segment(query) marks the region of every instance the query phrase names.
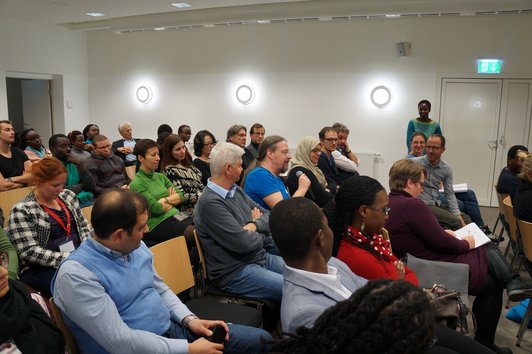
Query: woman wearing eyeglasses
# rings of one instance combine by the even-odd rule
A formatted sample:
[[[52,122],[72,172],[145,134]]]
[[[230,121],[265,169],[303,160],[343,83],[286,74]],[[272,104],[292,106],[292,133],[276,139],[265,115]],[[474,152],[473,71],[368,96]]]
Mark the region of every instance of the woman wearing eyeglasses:
[[[336,193],[334,201],[327,206],[325,211],[334,234],[333,254],[349,266],[353,272],[367,279],[378,279],[383,278],[395,280],[405,280],[417,286],[418,282],[416,275],[393,254],[390,247],[390,242],[381,236],[382,231],[390,209],[388,205],[388,196],[383,186],[375,179],[365,176],[356,176],[345,181]]]
[[[202,176],[201,181],[204,186],[208,185],[207,184],[207,180],[211,177],[210,168],[210,154],[217,141],[216,140],[213,134],[206,130],[198,131],[194,138],[193,144],[194,148],[194,153],[197,157],[193,162],[196,168],[200,169]]]
[[[21,137],[22,144],[22,148],[32,163],[38,162],[44,158],[44,157],[51,156],[51,152],[42,144],[42,136],[33,129],[27,129],[22,132]]]
[[[298,143],[295,154],[291,161],[291,165],[286,182],[290,195],[294,195],[299,188],[299,179],[304,173],[311,183],[310,187],[305,196],[315,202],[319,207],[323,207],[333,199],[333,195],[328,188],[327,182],[323,172],[317,166],[318,161],[321,154],[321,144],[318,138],[308,136]]]

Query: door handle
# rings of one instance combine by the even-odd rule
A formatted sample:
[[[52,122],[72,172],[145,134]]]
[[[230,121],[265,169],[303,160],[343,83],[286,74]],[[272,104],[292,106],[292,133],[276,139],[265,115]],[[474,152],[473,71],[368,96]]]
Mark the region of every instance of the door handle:
[[[498,147],[498,143],[497,140],[489,140],[488,143],[488,147],[493,150],[494,150]]]

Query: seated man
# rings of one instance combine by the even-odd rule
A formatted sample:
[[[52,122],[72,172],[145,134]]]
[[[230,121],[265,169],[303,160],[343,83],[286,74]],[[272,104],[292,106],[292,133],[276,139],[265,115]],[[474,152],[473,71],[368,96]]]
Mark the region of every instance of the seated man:
[[[515,193],[518,189],[521,183],[520,179],[516,176],[521,172],[522,165],[523,167],[523,162],[526,157],[528,153],[528,149],[524,146],[520,145],[514,145],[508,150],[507,155],[507,166],[503,168],[499,176],[498,181],[496,187],[498,193],[511,195],[512,200]]]
[[[441,160],[441,156],[445,150],[445,139],[443,135],[439,134],[433,134],[428,139],[426,149],[426,155],[411,159],[416,163],[425,168],[427,175],[422,193],[420,199],[428,205],[438,220],[441,226],[448,229],[456,230],[466,225],[459,207],[458,198],[462,203],[462,208],[465,214],[466,221],[469,221],[467,216],[488,234],[489,231],[485,225],[480,212],[480,208],[475,193],[471,190],[454,194],[453,185],[452,169],[445,161]],[[444,208],[440,199],[439,189],[442,184],[444,189],[444,200],[447,208]]]
[[[242,166],[243,170],[247,169],[247,168],[251,163],[254,159],[252,152],[245,149],[246,144],[246,140],[247,130],[245,126],[241,125],[232,125],[227,132],[227,136],[226,141],[238,146],[243,149],[242,162]],[[237,181],[240,182],[240,179]]]
[[[124,162],[118,157],[112,154],[111,144],[106,136],[102,135],[96,135],[93,140],[94,151],[90,158],[86,159],[85,165],[86,167],[92,175],[96,185],[95,191],[97,195],[102,194],[105,190],[113,188],[122,188],[128,185],[131,181],[126,172]]]
[[[268,137],[262,142],[257,159],[257,166],[250,171],[245,178],[244,191],[253,200],[264,208],[270,210],[281,200],[289,198],[290,195],[280,175],[288,170],[288,165],[291,158],[287,141],[281,136],[274,135]],[[298,188],[292,197],[305,196],[310,186],[310,180],[302,173],[298,179]]]
[[[119,352],[124,353],[182,353],[221,352],[225,345],[226,352],[250,353],[265,352],[264,344],[260,343],[260,338],[271,339],[268,333],[260,329],[237,325],[228,325],[221,321],[211,321],[198,319],[164,283],[154,270],[152,254],[142,241],[143,235],[147,230],[148,206],[145,198],[129,189],[119,189],[106,192],[96,200],[91,217],[94,235],[86,241],[60,265],[52,286],[55,301],[72,333],[81,353]],[[229,333],[230,340],[223,344],[212,343],[201,337],[210,336],[215,325],[222,325]]]
[[[0,120],[0,192],[23,187],[29,184],[32,180],[31,169],[31,162],[26,154],[21,150],[13,145],[15,138],[15,132],[10,121],[6,120]]]
[[[260,123],[256,123],[251,126],[250,131],[250,138],[251,142],[250,143],[245,149],[247,153],[251,154],[251,156],[255,159],[257,158],[259,147],[260,145],[263,141],[265,137],[265,129]]]
[[[359,174],[357,170],[359,163],[358,157],[356,155],[351,149],[348,142],[348,138],[350,131],[344,124],[337,122],[333,124],[332,128],[336,130],[338,139],[336,149],[332,153],[338,172],[337,180],[339,184],[351,177],[358,176]]]
[[[250,297],[280,301],[282,296],[282,269],[284,264],[281,258],[267,252],[275,249],[269,230],[269,211],[263,208],[246,195],[235,183],[239,179],[242,169],[242,158],[243,150],[234,144],[226,143],[219,143],[211,150],[210,159],[211,177],[197,203],[194,214],[194,223],[205,253],[209,279],[222,290],[232,293]]]
[[[283,298],[281,306],[281,321],[283,332],[294,333],[299,326],[312,327],[316,319],[328,308],[340,301],[348,299],[356,290],[365,285],[367,281],[353,273],[346,264],[331,256],[333,244],[333,233],[329,226],[326,218],[317,205],[307,198],[292,198],[279,202],[271,212],[270,225],[273,237],[286,264],[283,273],[284,280],[283,291]]]
[[[118,126],[118,130],[122,138],[112,143],[112,152],[117,156],[121,158],[124,162],[125,166],[130,166],[135,165],[137,160],[135,155],[133,153],[133,149],[136,143],[136,142],[140,140],[132,137],[132,123],[128,121],[122,121]]]
[[[332,154],[336,149],[338,139],[336,130],[331,127],[323,127],[319,133],[319,137],[322,148],[320,156],[317,165],[323,173],[327,181],[328,188],[332,194],[335,194],[338,187],[339,187],[338,176],[338,170],[334,158]]]

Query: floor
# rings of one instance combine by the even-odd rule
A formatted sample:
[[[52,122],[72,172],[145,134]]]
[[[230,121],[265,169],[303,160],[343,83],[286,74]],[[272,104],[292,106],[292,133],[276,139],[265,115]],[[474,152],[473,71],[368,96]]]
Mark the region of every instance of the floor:
[[[517,339],[516,335],[519,327],[518,323],[511,321],[505,317],[506,313],[510,310],[503,308],[497,332],[495,341],[497,345],[511,348],[515,354],[519,354],[532,353],[532,329],[527,329],[521,342],[521,346],[517,347],[515,346]],[[498,208],[481,207],[481,212],[484,220],[492,229],[495,224],[498,214]],[[505,252],[508,237],[505,234],[505,241],[499,245],[501,251]],[[520,273],[523,277],[531,278],[526,270],[522,269]],[[506,304],[506,293],[504,293],[504,304]],[[517,304],[518,303],[511,303],[510,307]],[[499,230],[499,226],[497,226],[497,231]],[[515,262],[515,268],[518,262]]]

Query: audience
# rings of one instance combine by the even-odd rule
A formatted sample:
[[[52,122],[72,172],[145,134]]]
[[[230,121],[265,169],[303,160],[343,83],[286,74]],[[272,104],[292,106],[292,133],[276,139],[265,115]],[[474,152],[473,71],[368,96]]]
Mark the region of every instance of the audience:
[[[408,281],[417,286],[418,282],[417,276],[392,253],[389,240],[384,239],[381,235],[382,229],[390,211],[388,204],[388,196],[383,186],[375,179],[365,176],[358,176],[346,180],[337,193],[333,202],[327,207],[326,214],[334,234],[334,241],[333,254],[348,265],[353,272],[368,279],[376,279],[383,278]]]
[[[431,103],[427,100],[421,100],[418,104],[419,117],[410,120],[407,127],[406,141],[407,151],[411,150],[410,149],[410,143],[412,140],[412,135],[416,132],[422,132],[426,138],[434,134],[442,134],[441,128],[438,122],[436,122],[429,118],[429,114],[431,110]]]
[[[44,310],[42,306],[32,299],[26,286],[15,279],[8,278],[6,259],[0,254],[0,306],[0,353],[11,354],[16,354],[20,353],[29,354],[60,354],[65,353],[65,342],[63,334],[56,326],[53,321]]]
[[[194,222],[204,250],[209,279],[217,286],[224,291],[249,297],[281,301],[282,293],[282,259],[278,256],[268,253],[276,250],[270,235],[269,221],[269,211],[263,208],[246,195],[236,183],[241,176],[243,149],[231,143],[218,143],[211,152],[210,159],[212,176],[198,201],[194,215]]]
[[[174,133],[170,125],[166,124],[161,124],[158,128],[157,132],[157,136],[161,135],[162,133],[166,132],[170,134]]]
[[[90,235],[91,230],[80,209],[78,200],[73,192],[63,188],[67,180],[67,170],[59,160],[54,157],[48,157],[35,164],[32,171],[36,184],[35,189],[28,194],[22,201],[14,205],[9,216],[6,232],[17,251],[21,264],[21,280],[45,296],[50,297],[50,284],[58,266],[71,252],[79,246],[84,239]]]
[[[178,135],[171,134],[165,141],[163,148],[164,157],[161,162],[160,170],[170,181],[176,189],[180,189],[183,194],[183,200],[180,206],[180,210],[188,216],[192,217],[196,203],[204,187],[201,180],[202,174],[197,167],[194,166],[188,154],[184,142],[180,139]]]
[[[469,265],[469,294],[476,296],[473,304],[472,311],[476,318],[478,326],[475,336],[476,340],[498,353],[510,353],[511,349],[498,347],[494,342],[494,338],[502,307],[502,293],[503,287],[507,289],[509,299],[513,301],[520,301],[532,294],[532,284],[528,281],[523,280],[511,267],[496,245],[491,242],[476,248],[474,238],[471,234],[461,240],[453,231],[443,230],[427,205],[417,198],[422,194],[425,178],[424,168],[414,163],[411,159],[403,159],[394,163],[389,172],[390,184],[389,206],[391,210],[385,225],[390,234],[394,252],[399,257],[403,257],[408,253],[423,259],[434,260],[457,263],[464,263]]]
[[[327,182],[328,188],[332,194],[335,194],[339,184],[338,179],[338,170],[336,166],[335,160],[332,154],[336,150],[338,138],[336,130],[331,127],[325,127],[320,130],[319,135],[321,146],[321,153],[317,165],[324,175]]]
[[[79,201],[81,207],[91,205],[94,199],[94,195],[96,186],[94,179],[90,173],[83,164],[77,158],[72,155],[68,138],[63,134],[54,134],[49,140],[49,145],[52,155],[60,161],[65,167],[67,171],[67,179],[65,187],[75,193]]]
[[[223,350],[227,353],[261,353],[267,351],[261,340],[271,340],[271,336],[261,329],[198,318],[172,292],[154,270],[152,253],[141,240],[147,228],[149,206],[145,198],[130,190],[118,189],[106,192],[96,200],[91,218],[95,232],[80,248],[61,264],[53,285],[54,299],[72,333],[81,353],[219,353]],[[229,333],[224,344],[210,342],[205,337],[212,335],[212,329],[219,324]]]
[[[244,172],[254,159],[254,158],[251,152],[245,150],[247,130],[245,126],[241,125],[232,125],[227,132],[227,136],[226,141],[232,143],[237,146],[243,149],[242,162],[242,166]],[[238,184],[240,183],[240,179]]]
[[[184,198],[182,189],[176,188],[165,175],[154,171],[158,169],[160,160],[159,156],[157,143],[149,139],[144,139],[135,144],[134,153],[140,163],[140,167],[129,187],[142,195],[147,199],[148,203],[149,218],[147,222],[149,230],[145,235],[145,242],[149,247],[159,243],[179,236],[184,235],[190,248],[195,243],[193,232],[192,219],[185,214],[180,212],[177,206],[184,202]]]
[[[211,176],[210,167],[210,154],[213,148],[217,142],[213,134],[206,130],[200,130],[196,135],[193,142],[194,150],[194,155],[198,157],[193,161],[195,166],[201,171],[202,177],[201,181],[204,186],[206,186],[208,180]]]
[[[250,169],[244,179],[244,192],[253,200],[264,208],[270,210],[281,200],[289,198],[290,196],[280,175],[288,170],[288,165],[291,158],[287,141],[282,137],[274,135],[268,137],[260,144],[256,160],[251,164]],[[304,196],[310,186],[310,180],[303,174],[299,177],[298,184],[298,189],[293,196]]]
[[[521,183],[519,178],[517,176],[521,171],[524,160],[528,154],[528,150],[525,146],[519,145],[515,145],[508,149],[507,156],[507,166],[503,168],[499,176],[496,187],[497,192],[503,194],[507,194],[511,196],[512,200]]]
[[[189,125],[182,125],[178,127],[178,134],[177,134],[182,142],[186,145],[186,144],[190,139],[192,134],[191,129]]]
[[[21,133],[21,147],[24,151],[32,163],[38,162],[45,157],[51,156],[51,152],[42,144],[42,138],[39,133],[34,130],[35,129],[30,128],[25,130]]]
[[[78,159],[83,165],[91,155],[89,152],[84,149],[85,143],[83,133],[77,130],[73,130],[68,134],[68,138],[71,144],[71,154]]]
[[[414,132],[411,139],[410,144],[410,150],[406,157],[407,158],[419,157],[424,155],[425,153],[426,139],[427,139],[423,132]]]
[[[310,187],[304,196],[313,200],[319,207],[323,207],[334,198],[327,186],[327,182],[323,173],[317,166],[318,161],[321,153],[321,143],[317,138],[309,136],[300,141],[296,149],[295,155],[291,162],[286,184],[292,196],[299,190],[299,179],[302,173],[309,179],[311,183]]]
[[[97,195],[101,194],[106,190],[112,188],[123,188],[128,186],[131,181],[125,169],[124,162],[118,157],[112,154],[111,145],[107,137],[103,135],[96,135],[93,139],[93,154],[85,162],[85,166],[91,174],[96,184],[95,190]]]
[[[260,123],[256,123],[251,126],[250,131],[250,144],[245,147],[246,152],[251,155],[255,159],[257,158],[259,151],[259,146],[263,141],[265,137],[265,129]]]
[[[333,124],[332,128],[336,130],[338,139],[336,149],[331,153],[334,159],[334,161],[338,170],[337,180],[340,184],[344,181],[351,177],[358,176],[359,174],[357,170],[359,160],[355,153],[351,149],[348,141],[348,137],[350,132],[346,125],[337,122]]]
[[[21,150],[13,145],[15,138],[15,132],[10,121],[4,120],[0,120],[0,192],[23,187],[29,184],[32,178],[31,173],[32,164],[26,154]]]
[[[133,149],[135,144],[141,139],[133,138],[132,129],[132,123],[128,121],[122,121],[118,126],[118,130],[122,138],[112,143],[112,150],[115,155],[121,158],[124,162],[125,166],[131,166],[136,165],[137,162],[136,157],[133,153]]]
[[[523,221],[532,222],[532,154],[528,154],[523,163],[522,169],[519,177],[521,180],[521,184],[518,189],[514,196],[513,200],[513,204],[514,212],[515,217]]]
[[[93,151],[94,148],[93,143],[93,138],[98,135],[100,135],[100,131],[98,126],[95,124],[88,124],[83,130],[83,134],[85,145],[84,144],[84,149],[88,151]]]

